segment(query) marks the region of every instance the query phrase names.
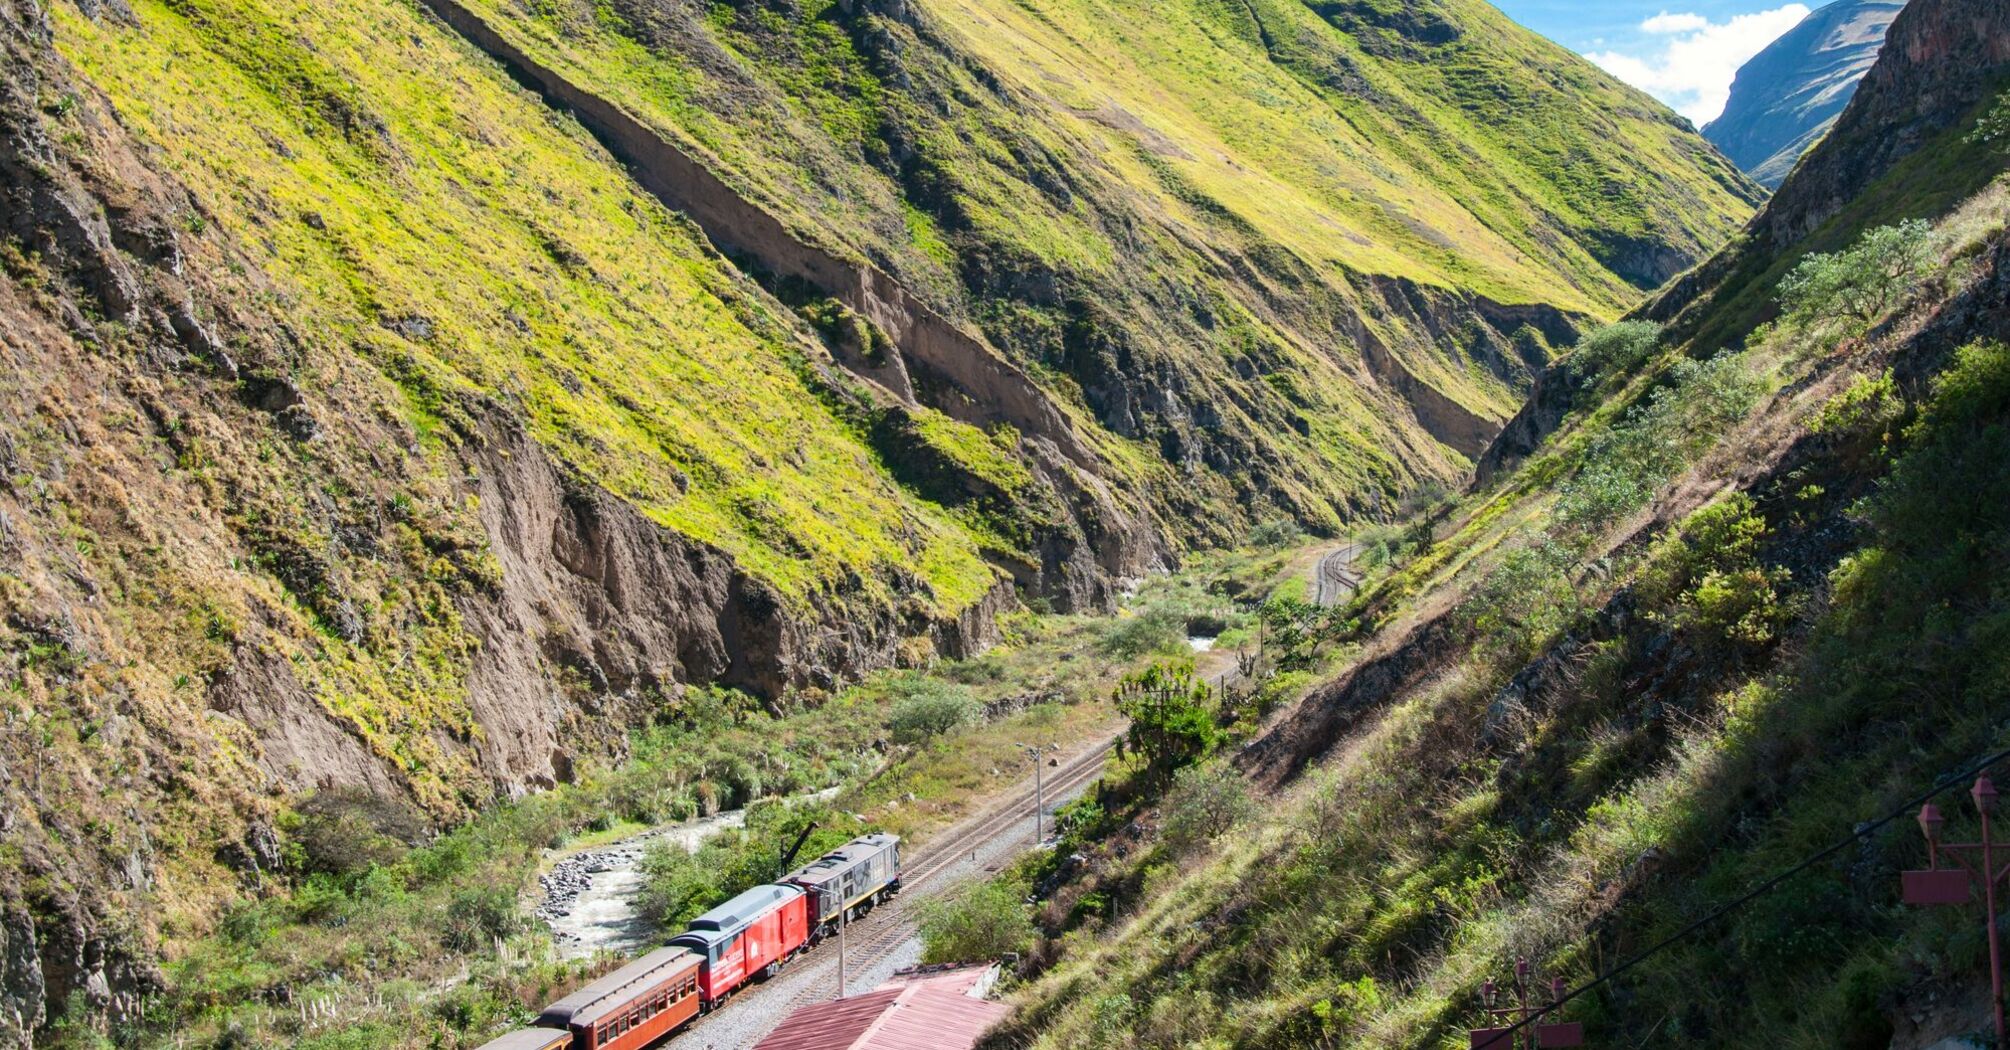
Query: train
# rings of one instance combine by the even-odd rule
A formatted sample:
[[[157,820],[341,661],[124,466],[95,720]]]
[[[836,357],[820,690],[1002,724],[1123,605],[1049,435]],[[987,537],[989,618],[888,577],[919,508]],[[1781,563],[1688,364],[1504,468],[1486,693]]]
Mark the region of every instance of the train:
[[[672,1035],[700,1015],[721,1007],[749,983],[775,976],[788,962],[835,934],[840,928],[900,892],[899,836],[878,833],[858,837],[771,884],[754,887],[697,917],[669,943],[576,990],[542,1010],[533,1028],[512,1031],[485,1044],[478,1050],[640,1050]]]

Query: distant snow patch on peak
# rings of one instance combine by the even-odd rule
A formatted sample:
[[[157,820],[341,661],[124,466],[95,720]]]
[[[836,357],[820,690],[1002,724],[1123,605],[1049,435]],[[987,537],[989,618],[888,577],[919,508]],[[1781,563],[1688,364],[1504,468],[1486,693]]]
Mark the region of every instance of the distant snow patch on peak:
[[[1645,36],[1634,51],[1604,50],[1585,56],[1615,76],[1661,99],[1699,127],[1723,112],[1735,74],[1744,63],[1812,13],[1804,3],[1790,3],[1779,7],[1738,15],[1720,23],[1696,12],[1661,12],[1639,24]]]

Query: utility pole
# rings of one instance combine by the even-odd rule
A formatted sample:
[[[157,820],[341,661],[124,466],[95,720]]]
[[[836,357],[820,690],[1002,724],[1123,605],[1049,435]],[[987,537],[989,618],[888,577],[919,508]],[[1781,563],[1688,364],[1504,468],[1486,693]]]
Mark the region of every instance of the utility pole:
[[[847,977],[846,938],[850,909],[846,908],[841,914],[838,938],[839,986],[837,998],[842,999],[846,997],[847,991]]]
[[[2010,874],[2010,869],[1998,865],[1995,855],[2000,847],[1993,841],[1991,817],[1998,797],[1991,779],[1985,775],[1977,778],[1970,794],[1980,817],[1980,841],[1972,843],[1946,843],[1940,839],[1945,820],[1936,806],[1929,802],[1922,807],[1917,820],[1928,843],[1929,870],[1902,872],[1902,898],[1907,904],[1934,906],[1970,905],[1974,899],[1973,881],[1981,880],[1991,972],[1991,1000],[1997,1048],[2008,1047],[2003,1006],[2003,970],[2001,940],[1997,925],[1997,884]],[[1957,866],[1941,867],[1941,854],[1946,854]]]
[[[1034,820],[1033,846],[1037,848],[1043,839],[1043,823],[1044,795],[1042,759],[1043,755],[1058,750],[1058,744],[1035,746],[1020,743],[1015,745],[1027,751],[1034,765],[1036,785],[1035,800],[1033,812]]]

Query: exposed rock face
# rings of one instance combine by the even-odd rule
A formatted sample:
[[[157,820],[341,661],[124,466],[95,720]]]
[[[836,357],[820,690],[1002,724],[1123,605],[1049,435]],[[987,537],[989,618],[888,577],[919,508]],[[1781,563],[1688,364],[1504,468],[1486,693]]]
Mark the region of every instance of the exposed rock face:
[[[1890,25],[1883,50],[1820,148],[1795,169],[1749,228],[1750,237],[1767,249],[1779,250],[1803,238],[1836,213],[1866,185],[1886,174],[1933,136],[1970,115],[1972,110],[1999,89],[2001,72],[2010,62],[2010,6],[1993,0],[1913,0]]]
[[[1826,134],[1876,59],[1891,23],[1905,6],[1904,0],[1840,0],[1817,9],[1739,69],[1723,114],[1702,129],[1703,134],[1764,186],[1777,188],[1806,150]]]
[[[1111,599],[1111,576],[1137,576],[1166,562],[1166,542],[1144,519],[1142,508],[1098,480],[1100,462],[1053,400],[1018,367],[986,343],[948,320],[878,267],[808,242],[727,184],[707,166],[609,100],[594,95],[516,48],[457,0],[425,0],[434,13],[551,100],[575,114],[631,165],[638,181],[671,208],[687,213],[723,253],[750,259],[758,271],[803,283],[837,300],[891,338],[893,355],[885,362],[869,362],[849,354],[839,357],[857,376],[878,384],[910,403],[919,402],[979,427],[1007,423],[1049,454],[1032,458],[1051,484],[1062,486],[1087,505],[1041,546],[1093,549],[1098,558],[1048,557],[1039,572],[1022,578],[1028,589],[1070,609],[1103,607]]]
[[[1483,487],[1507,472],[1540,447],[1544,439],[1557,428],[1576,403],[1580,385],[1568,367],[1547,368],[1536,378],[1528,400],[1492,440],[1476,462],[1473,483],[1474,488]]]

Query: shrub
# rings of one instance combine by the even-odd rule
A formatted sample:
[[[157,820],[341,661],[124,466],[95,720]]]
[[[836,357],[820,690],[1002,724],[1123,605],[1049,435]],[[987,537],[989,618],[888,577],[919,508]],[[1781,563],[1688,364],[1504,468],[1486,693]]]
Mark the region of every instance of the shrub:
[[[457,951],[473,951],[492,941],[508,937],[521,929],[522,919],[518,912],[514,887],[499,885],[475,885],[458,890],[448,902],[442,941],[451,949]]]
[[[1097,648],[1104,655],[1127,660],[1151,654],[1176,652],[1184,647],[1185,620],[1165,610],[1153,609],[1134,616],[1111,620],[1097,642]]]
[[[1850,387],[1827,402],[1810,423],[1810,431],[1833,441],[1855,462],[1873,452],[1887,450],[1907,411],[1906,403],[1898,391],[1892,373],[1887,369],[1878,377],[1858,376]]]
[[[962,892],[929,901],[923,906],[919,924],[925,964],[993,961],[1006,954],[1023,952],[1031,944],[1034,934],[1031,912],[1019,888],[1001,880],[979,883]]]
[[[894,680],[898,684],[890,691],[896,698],[889,715],[888,726],[890,734],[897,743],[913,745],[975,723],[981,719],[981,705],[964,686],[916,675]]]
[[[1567,548],[1544,536],[1507,552],[1466,599],[1460,613],[1484,647],[1513,660],[1528,657],[1578,615],[1579,599],[1569,573],[1575,559]]]
[[[2010,90],[1999,95],[1992,109],[1979,120],[1976,127],[1967,138],[1967,142],[1992,145],[2000,152],[2010,152]]]
[[[1921,219],[1866,231],[1853,246],[1836,253],[1807,255],[1781,282],[1778,297],[1786,317],[1808,326],[1839,315],[1867,326],[1898,305],[1925,268],[1931,258],[1931,227]]]
[[[1722,354],[1704,361],[1682,358],[1668,369],[1666,382],[1629,410],[1622,420],[1593,440],[1578,472],[1561,486],[1556,514],[1568,528],[1591,530],[1602,528],[1647,502],[1659,487],[1748,413],[1757,400],[1762,387],[1737,354]]]
[[[1578,376],[1594,380],[1631,371],[1646,361],[1658,343],[1663,329],[1652,321],[1619,321],[1583,336],[1568,358],[1570,370]]]
[[[1207,845],[1254,814],[1256,806],[1241,775],[1226,762],[1185,768],[1176,773],[1163,807],[1160,837],[1176,853],[1186,853]]]
[[[1277,549],[1292,546],[1302,541],[1303,533],[1296,523],[1288,519],[1279,518],[1267,520],[1252,527],[1247,536],[1247,542],[1250,546],[1266,549]]]
[[[386,866],[396,863],[425,832],[424,819],[403,800],[381,797],[361,788],[342,788],[319,792],[300,802],[297,814],[285,823],[299,849],[297,856],[305,870],[347,877],[361,873],[374,865]]]
[[[1728,572],[1713,571],[1705,575],[1691,592],[1684,596],[1683,625],[1701,630],[1715,641],[1756,646],[1771,642],[1791,615],[1790,606],[1779,598],[1778,587],[1788,582],[1790,575],[1786,569],[1752,566]]]

